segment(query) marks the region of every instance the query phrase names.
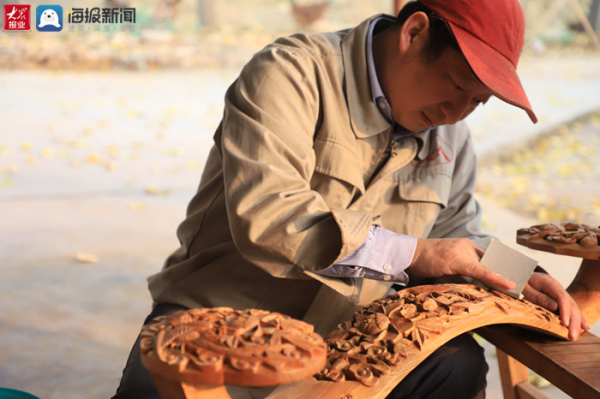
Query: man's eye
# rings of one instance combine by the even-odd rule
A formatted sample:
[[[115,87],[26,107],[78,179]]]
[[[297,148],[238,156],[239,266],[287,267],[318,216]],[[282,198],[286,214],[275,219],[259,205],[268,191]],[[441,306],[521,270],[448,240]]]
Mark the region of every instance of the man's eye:
[[[449,74],[446,75],[449,82],[453,85],[455,89],[459,91],[463,91],[464,90],[457,82],[454,78],[454,77]]]

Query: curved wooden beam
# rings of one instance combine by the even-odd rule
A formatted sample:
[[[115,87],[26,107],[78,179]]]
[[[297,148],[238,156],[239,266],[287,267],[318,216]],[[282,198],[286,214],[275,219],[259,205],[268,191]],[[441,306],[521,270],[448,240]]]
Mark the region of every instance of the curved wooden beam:
[[[561,324],[558,316],[525,300],[518,300],[497,291],[490,291],[471,285],[442,284],[409,288],[374,302],[368,307],[357,313],[351,321],[343,323],[327,337],[328,347],[328,366],[315,378],[310,378],[279,388],[270,395],[268,399],[333,398],[385,398],[402,379],[436,349],[456,336],[480,327],[495,324],[515,324],[563,339],[568,338],[568,330]]]

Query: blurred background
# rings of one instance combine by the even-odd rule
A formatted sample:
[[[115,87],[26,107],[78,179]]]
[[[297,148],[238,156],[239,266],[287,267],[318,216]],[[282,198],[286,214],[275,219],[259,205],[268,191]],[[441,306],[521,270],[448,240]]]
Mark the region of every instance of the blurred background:
[[[61,32],[31,32],[0,31],[0,327],[0,386],[28,391],[42,398],[107,398],[114,393],[130,348],[151,305],[145,278],[159,270],[165,258],[178,246],[175,230],[184,217],[186,206],[196,189],[215,130],[221,118],[224,93],[249,57],[277,37],[293,33],[328,31],[350,27],[377,13],[393,14],[404,2],[391,0],[189,0],[1,1],[0,6],[30,4],[34,18],[37,5],[56,4],[63,6],[65,23]],[[600,222],[600,30],[599,0],[521,0],[527,19],[526,43],[518,70],[540,122],[533,126],[524,112],[493,99],[469,118],[479,159],[478,197],[484,209],[484,229],[535,259],[567,286],[576,272],[580,260],[528,250],[514,244],[516,229],[543,222],[577,221],[598,226]],[[135,23],[68,23],[70,8],[135,8]],[[490,366],[488,398],[501,398],[493,347],[486,345]],[[552,398],[566,397],[554,387],[544,390]]]

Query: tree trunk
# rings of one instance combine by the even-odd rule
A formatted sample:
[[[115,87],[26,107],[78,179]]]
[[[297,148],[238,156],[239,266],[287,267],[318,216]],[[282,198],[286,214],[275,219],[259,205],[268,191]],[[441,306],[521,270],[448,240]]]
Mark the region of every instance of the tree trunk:
[[[213,28],[217,26],[216,10],[217,8],[217,0],[197,0],[199,17],[199,21],[202,27],[209,27]]]

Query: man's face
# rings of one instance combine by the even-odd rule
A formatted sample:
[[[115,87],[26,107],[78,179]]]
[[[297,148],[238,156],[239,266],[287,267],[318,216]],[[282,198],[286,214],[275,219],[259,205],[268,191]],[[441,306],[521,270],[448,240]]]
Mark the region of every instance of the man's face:
[[[396,76],[391,78],[387,83],[387,96],[391,104],[394,120],[410,131],[420,131],[432,126],[438,126],[446,124],[453,124],[467,117],[479,104],[484,103],[491,97],[491,92],[477,80],[463,55],[452,47],[447,47],[436,61],[426,59],[420,52],[414,53],[404,65]]]

